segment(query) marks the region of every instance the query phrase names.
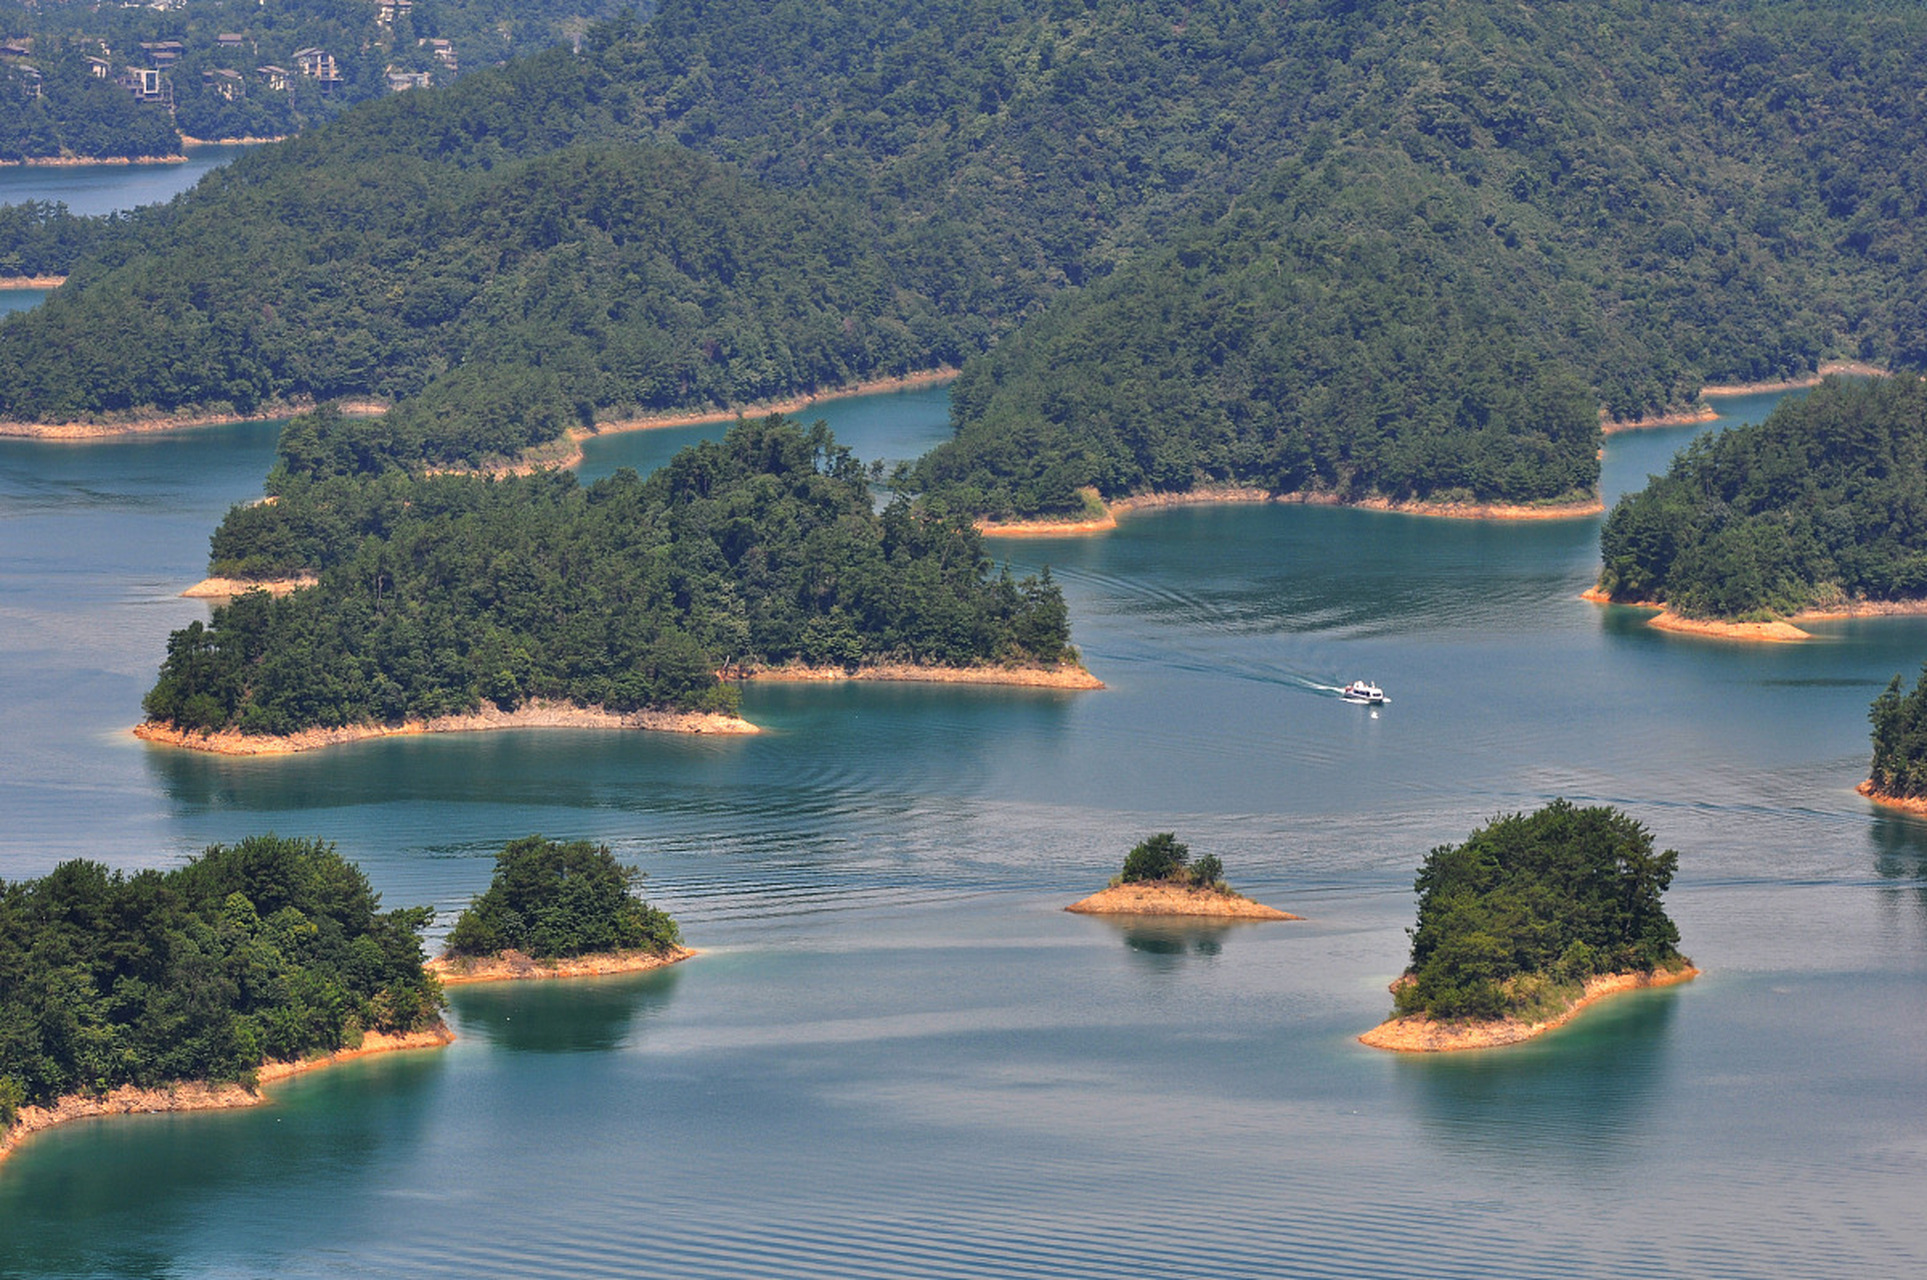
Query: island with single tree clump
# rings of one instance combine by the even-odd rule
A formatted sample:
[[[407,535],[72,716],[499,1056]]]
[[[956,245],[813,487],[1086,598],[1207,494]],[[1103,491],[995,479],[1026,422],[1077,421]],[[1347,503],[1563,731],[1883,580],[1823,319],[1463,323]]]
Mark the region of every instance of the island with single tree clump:
[[[1898,674],[1870,707],[1873,749],[1870,776],[1856,788],[1861,794],[1878,803],[1927,814],[1927,666],[1912,691],[1903,693],[1903,680]]]
[[[1651,834],[1633,818],[1608,806],[1581,808],[1561,799],[1532,814],[1497,817],[1459,845],[1439,846],[1427,856],[1415,881],[1420,903],[1408,970],[1393,984],[1395,1016],[1359,1039],[1371,1047],[1410,1052],[1482,1048],[1517,1043],[1565,1023],[1587,1004],[1619,991],[1684,982],[1699,973],[1677,949],[1679,933],[1660,903],[1678,865],[1676,851],[1654,852]]]
[[[672,964],[697,954],[684,945],[674,918],[637,897],[644,876],[637,868],[620,863],[608,847],[580,840],[564,843],[535,834],[512,841],[499,852],[490,886],[456,921],[441,956],[427,966],[446,984],[600,975],[641,971]]]
[[[0,883],[0,1159],[30,1133],[91,1116],[249,1106],[261,1103],[260,1085],[310,1068],[383,1051],[449,1044],[439,984],[423,967],[421,932],[433,913],[426,907],[383,910],[365,875],[324,842],[266,835],[210,847],[178,869],[125,874],[89,860],[66,861],[40,879]]]
[[[1189,916],[1252,920],[1293,920],[1301,918],[1249,899],[1232,890],[1224,881],[1222,861],[1210,853],[1192,862],[1188,846],[1177,841],[1173,832],[1154,834],[1129,851],[1122,870],[1105,889],[1065,908],[1079,914]]]

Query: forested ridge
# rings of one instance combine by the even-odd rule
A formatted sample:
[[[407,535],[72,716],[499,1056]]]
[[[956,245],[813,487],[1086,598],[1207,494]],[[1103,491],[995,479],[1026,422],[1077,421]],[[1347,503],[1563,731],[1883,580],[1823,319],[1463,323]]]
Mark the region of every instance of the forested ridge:
[[[1555,501],[1591,485],[1592,441],[1571,416],[1581,394],[1623,418],[1686,401],[1702,383],[1801,374],[1832,355],[1913,368],[1927,358],[1921,279],[1927,16],[1917,6],[1767,3],[1646,4],[1140,3],[877,0],[772,7],[745,0],[669,0],[651,20],[600,27],[587,42],[364,108],[216,175],[131,245],[116,238],[47,306],[0,326],[0,414],[39,419],[347,395],[424,396],[477,424],[538,399],[528,437],[627,409],[711,405],[969,356],[1016,336],[969,373],[957,407],[958,442],[912,479],[985,513],[1062,511],[1080,482],[1110,494],[1223,480],[1378,496]],[[594,272],[621,263],[629,197],[715,166],[752,271],[683,254],[611,291]],[[771,243],[822,221],[823,235],[787,254]]]
[[[1808,608],[1927,599],[1927,383],[1908,375],[1885,380],[1828,379],[1805,397],[1786,399],[1765,421],[1700,437],[1676,456],[1667,473],[1619,501],[1601,530],[1602,592],[1623,602],[1661,602],[1687,618],[1771,619]]]
[[[101,1092],[126,1084],[149,1087],[179,1080],[247,1081],[264,1062],[291,1060],[356,1044],[365,1031],[412,1031],[439,1021],[440,987],[422,968],[421,933],[433,913],[426,907],[384,911],[364,874],[325,842],[268,836],[210,847],[177,869],[126,874],[85,859],[63,863],[38,880],[0,881],[0,1131],[22,1103],[45,1104],[72,1092]]]
[[[775,417],[735,425],[723,439],[688,447],[645,481],[628,469],[583,488],[568,471],[504,478],[391,471],[334,473],[277,468],[275,502],[234,508],[213,538],[214,572],[249,578],[315,573],[320,584],[280,599],[254,591],[171,636],[158,680],[143,704],[150,718],[187,730],[232,728],[258,734],[435,717],[492,703],[509,710],[539,699],[625,712],[640,709],[731,710],[737,693],[716,674],[725,663],[857,666],[870,660],[960,666],[998,662],[1055,665],[1072,656],[1062,593],[1051,580],[994,574],[971,523],[899,500],[876,513],[864,468],[820,424],[808,432]],[[319,426],[296,424],[323,458],[327,416]]]
[[[1678,866],[1676,851],[1654,852],[1651,834],[1633,818],[1609,806],[1580,807],[1562,799],[1532,813],[1497,817],[1461,844],[1441,846],[1428,853],[1414,886],[1420,896],[1409,967],[1393,991],[1398,1015],[1427,1014],[1440,1018],[1544,1017],[1556,1013],[1582,992],[1587,978],[1605,974],[1676,969],[1688,963],[1677,949],[1679,934],[1660,902]]]

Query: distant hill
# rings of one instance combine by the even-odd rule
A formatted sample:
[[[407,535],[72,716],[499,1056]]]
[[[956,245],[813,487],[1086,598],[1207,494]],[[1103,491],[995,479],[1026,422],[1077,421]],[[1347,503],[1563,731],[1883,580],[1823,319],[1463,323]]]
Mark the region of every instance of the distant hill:
[[[1803,374],[1832,356],[1914,368],[1927,361],[1922,303],[1927,16],[1916,5],[1756,4],[1158,3],[866,0],[774,7],[748,0],[668,0],[653,18],[598,27],[585,42],[369,105],[217,175],[170,213],[77,266],[65,295],[0,327],[0,417],[42,420],[346,395],[428,396],[480,422],[505,402],[487,383],[554,379],[534,435],[634,408],[706,406],[975,356],[957,395],[958,441],[912,478],[955,505],[990,514],[1063,511],[1081,483],[1111,495],[1223,481],[1360,496],[1557,500],[1591,487],[1597,440],[1579,405],[1629,418],[1689,400],[1703,383]],[[724,253],[703,254],[663,211],[693,186],[724,195]]]

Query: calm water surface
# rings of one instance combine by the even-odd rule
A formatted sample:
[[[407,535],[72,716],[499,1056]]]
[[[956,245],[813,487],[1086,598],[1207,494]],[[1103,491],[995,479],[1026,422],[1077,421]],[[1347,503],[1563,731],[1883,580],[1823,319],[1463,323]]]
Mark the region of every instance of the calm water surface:
[[[141,868],[259,830],[327,836],[366,868],[390,904],[430,902],[448,916],[486,883],[494,848],[527,831],[607,841],[637,863],[704,956],[664,974],[521,989],[456,989],[452,1049],[362,1062],[278,1086],[268,1108],[82,1125],[36,1139],[0,1169],[0,1275],[1647,1276],[1908,1275],[1927,1265],[1918,1191],[1927,1175],[1927,830],[1862,802],[1868,701],[1927,654],[1927,620],[1840,623],[1809,645],[1744,648],[1661,634],[1575,598],[1596,573],[1596,519],[1511,527],[1301,507],[1191,508],[1135,515],[1105,539],[996,543],[1019,570],[1049,563],[1071,598],[1078,644],[1109,690],[1091,694],[904,686],[749,689],[744,710],[770,733],[742,741],[543,731],[367,743],[281,761],[226,760],[141,746],[126,735],[169,631],[204,612],[173,594],[203,571],[207,535],[227,504],[259,493],[275,430],[265,424],[82,447],[0,443],[0,877],[36,876],[68,856]],[[1425,849],[1556,795],[1625,806],[1683,856],[1670,904],[1705,978],[1685,988],[1625,997],[1526,1047],[1438,1060],[1383,1056],[1352,1040],[1386,1013]],[[1223,857],[1235,883],[1307,921],[1236,928],[1129,927],[1059,910],[1105,880],[1134,840],[1162,828]],[[863,457],[914,457],[946,430],[940,390],[828,404],[820,412]],[[1614,437],[1606,492],[1636,487],[1699,427]],[[653,464],[714,427],[593,441],[585,473]],[[1325,688],[1364,675],[1395,699],[1376,717]],[[1723,403],[1729,422],[1763,415],[1762,397]]]
[[[184,148],[185,162],[135,165],[37,166],[0,166],[0,205],[37,201],[65,203],[72,214],[91,216],[129,210],[142,205],[164,202],[195,185],[205,173],[229,162],[248,149],[240,144],[203,144]]]

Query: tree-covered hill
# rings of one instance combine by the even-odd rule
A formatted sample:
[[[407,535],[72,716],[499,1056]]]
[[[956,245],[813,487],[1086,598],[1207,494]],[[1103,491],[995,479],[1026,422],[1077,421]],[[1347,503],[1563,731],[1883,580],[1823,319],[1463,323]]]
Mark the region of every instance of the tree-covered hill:
[[[914,481],[971,511],[994,516],[1077,513],[1088,485],[1106,499],[1219,484],[1364,497],[1516,501],[1590,499],[1597,480],[1598,403],[1565,354],[1587,321],[1540,259],[1509,249],[1478,220],[1478,204],[1464,187],[1434,178],[1397,153],[1290,164],[1218,218],[1061,301],[968,368],[952,394],[959,434],[920,462]]]
[[[1678,950],[1679,933],[1660,902],[1677,868],[1677,852],[1654,852],[1651,834],[1633,818],[1609,806],[1580,807],[1558,799],[1532,814],[1502,816],[1476,831],[1462,844],[1430,851],[1416,880],[1419,903],[1409,969],[1395,989],[1397,1014],[1480,1019],[1555,1014],[1579,994],[1587,979],[1598,975],[1682,968],[1687,963]]]
[[[1791,614],[1810,607],[1927,598],[1927,384],[1912,376],[1873,381],[1830,378],[1805,397],[1785,400],[1765,421],[1699,438],[1675,458],[1667,473],[1619,501],[1601,530],[1602,592],[1624,602],[1661,602],[1686,617],[1755,620]]]
[[[839,0],[773,7],[758,0],[667,0],[653,18],[604,26],[585,43],[365,107],[212,178],[172,215],[75,270],[71,298],[0,325],[0,415],[27,418],[246,401],[271,394],[444,394],[493,415],[489,379],[555,378],[555,422],[640,405],[713,403],[753,386],[796,390],[867,367],[941,363],[1020,335],[960,405],[958,452],[926,477],[967,503],[1051,510],[1065,491],[1052,451],[1103,487],[1180,487],[1226,475],[1390,494],[1554,499],[1586,483],[1584,459],[1563,424],[1574,384],[1622,418],[1686,400],[1701,384],[1802,373],[1832,355],[1913,367],[1927,361],[1920,296],[1927,206],[1927,10],[1900,4],[1600,1],[1533,5],[1383,0],[1053,0]],[[685,148],[729,169],[742,211],[725,222],[773,279],[754,282],[699,253],[637,276],[620,307],[588,272],[624,241],[629,202],[570,217],[591,155],[674,190],[696,163],[664,160],[658,146]],[[684,311],[688,303],[761,322],[708,332]],[[540,267],[498,262],[476,235],[485,210],[490,233]],[[277,326],[292,314],[319,335],[311,363]],[[759,243],[826,222],[795,254]],[[721,369],[679,363],[692,344]],[[141,349],[164,351],[184,372],[157,367]],[[196,275],[249,287],[195,289]],[[580,307],[555,299],[588,284]]]
[[[356,1044],[367,1031],[403,1032],[434,1024],[442,1007],[439,987],[423,968],[421,931],[433,913],[426,907],[383,911],[364,874],[327,843],[270,836],[210,847],[177,870],[126,875],[90,861],[67,861],[39,880],[0,882],[0,1131],[20,1103],[46,1104],[65,1094],[188,1080],[247,1080],[266,1061],[291,1060]]]
[[[281,472],[275,503],[234,508],[214,538],[215,571],[245,576],[314,572],[320,584],[279,600],[255,591],[170,637],[166,660],[144,705],[150,717],[183,729],[233,729],[262,734],[422,718],[475,709],[486,699],[507,710],[537,699],[626,711],[648,708],[724,709],[736,694],[716,676],[724,663],[858,666],[866,660],[961,666],[998,662],[1057,664],[1068,656],[1068,616],[1054,583],[993,575],[976,531],[960,517],[942,518],[899,501],[877,514],[863,468],[819,425],[808,433],[777,418],[735,425],[722,441],[690,446],[646,481],[625,470],[583,489],[568,472],[496,480],[469,475],[414,476],[401,470],[310,478]]]
[[[1903,692],[1903,680],[1898,674],[1870,708],[1873,750],[1870,777],[1871,789],[1877,796],[1888,799],[1919,800],[1927,796],[1927,668],[1910,691]]]
[[[751,183],[681,148],[579,146],[492,168],[453,169],[402,157],[234,183],[226,201],[189,201],[157,229],[179,252],[139,253],[103,279],[81,270],[0,347],[0,377],[10,415],[54,419],[186,405],[227,405],[245,414],[276,400],[358,394],[421,399],[420,411],[437,420],[460,419],[478,447],[510,452],[588,420],[593,412],[743,401],[961,358],[957,335],[928,305],[896,289],[859,208],[831,194],[805,199]]]
[[[562,842],[535,835],[512,840],[499,852],[488,889],[460,914],[448,937],[445,952],[450,958],[487,958],[512,949],[541,961],[620,951],[645,951],[661,955],[674,953],[683,940],[672,916],[638,897],[644,876],[636,867],[620,864],[608,846],[581,840]]]

